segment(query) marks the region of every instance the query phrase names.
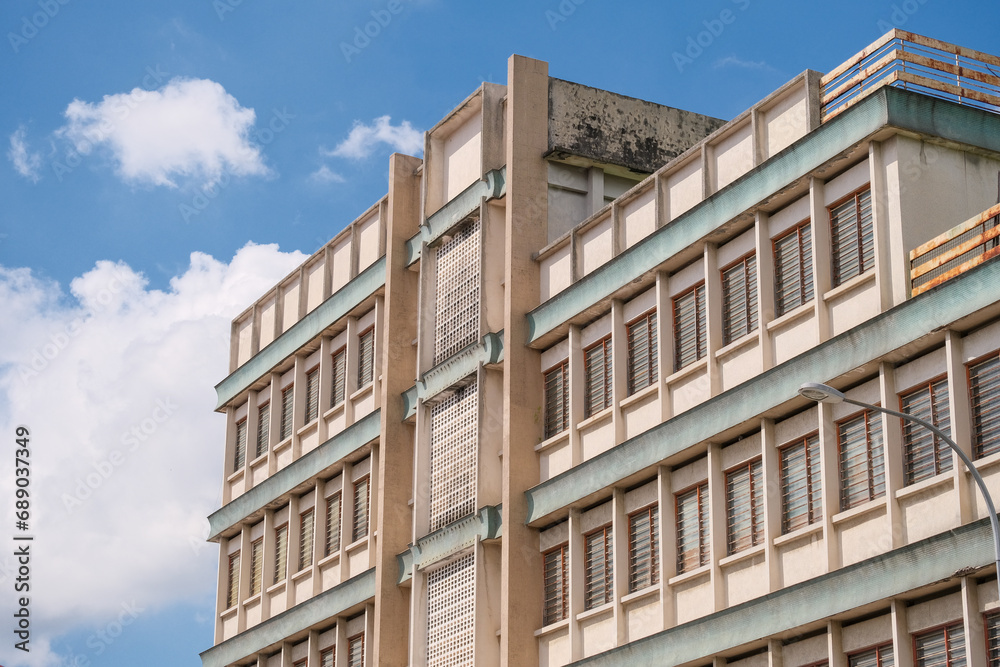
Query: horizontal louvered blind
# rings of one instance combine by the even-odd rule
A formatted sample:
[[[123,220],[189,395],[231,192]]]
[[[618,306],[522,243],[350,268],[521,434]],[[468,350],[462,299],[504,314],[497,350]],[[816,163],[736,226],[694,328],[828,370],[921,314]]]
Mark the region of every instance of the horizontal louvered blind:
[[[658,538],[659,534],[658,507],[654,505],[629,516],[629,591],[633,592],[658,583],[659,579],[659,555]]]
[[[612,360],[611,337],[609,336],[584,351],[585,379],[585,394],[584,417],[589,417],[610,406],[612,398]]]
[[[889,643],[857,653],[848,656],[848,663],[849,667],[894,667],[894,658],[892,644]]]
[[[335,648],[331,647],[323,650],[320,655],[320,667],[335,667]]]
[[[330,407],[337,406],[345,400],[346,384],[346,363],[347,357],[346,348],[343,348],[332,355],[331,382],[331,398]]]
[[[758,544],[763,540],[763,475],[761,462],[759,459],[726,473],[727,542],[727,550],[730,555]]]
[[[365,387],[373,381],[374,373],[374,337],[375,335],[374,326],[359,335],[358,387],[359,389]]]
[[[280,430],[279,439],[283,440],[291,436],[293,427],[294,385],[290,385],[282,390],[282,401],[280,419]]]
[[[584,603],[586,609],[591,609],[611,601],[613,597],[612,577],[613,573],[612,544],[613,540],[611,525],[585,536]]]
[[[774,241],[775,300],[776,316],[780,316],[811,300],[814,295],[811,241],[811,227],[808,220]]]
[[[312,565],[313,560],[314,542],[314,510],[310,509],[300,514],[300,542],[298,566],[297,570],[301,570]]]
[[[757,329],[758,317],[756,267],[756,259],[754,255],[749,255],[722,272],[723,330],[723,344],[727,344]]]
[[[568,545],[563,545],[544,554],[544,617],[543,622],[547,625],[568,618]]]
[[[286,576],[287,566],[287,524],[283,524],[275,529],[275,557],[274,584],[284,580]]]
[[[921,425],[902,419],[905,471],[906,483],[911,484],[952,469],[952,450],[946,442]],[[950,432],[950,416],[948,396],[948,382],[946,377],[929,383],[900,396],[901,411],[927,421],[946,433]]]
[[[678,370],[705,356],[707,349],[705,304],[705,286],[702,284],[673,299],[675,347],[675,357],[674,370]]]
[[[317,367],[307,373],[306,378],[306,402],[304,423],[309,424],[318,417],[319,399],[319,383],[320,375],[319,368]]]
[[[984,616],[986,640],[987,642],[987,658],[989,667],[1000,667],[1000,613],[993,612]]]
[[[877,413],[869,410],[858,416],[837,424],[840,458],[841,509],[846,510],[884,495],[885,491],[885,481],[881,419]]]
[[[235,447],[234,460],[234,472],[243,469],[245,463],[247,439],[247,422],[245,418],[236,423]]]
[[[568,426],[568,361],[563,361],[559,365],[545,373],[545,437],[549,438],[565,430]]]
[[[812,435],[785,447],[781,451],[782,532],[787,533],[822,519],[822,482],[818,435]]]
[[[631,395],[644,388],[656,382],[658,370],[657,361],[657,349],[656,311],[646,314],[627,325],[628,349],[628,394]]]
[[[915,667],[966,667],[964,626],[961,621],[932,631],[919,634],[914,637],[914,647]]]
[[[348,667],[364,667],[365,639],[363,633],[352,637],[348,638],[348,649],[347,653],[348,661]]]
[[[326,504],[326,524],[325,547],[324,555],[328,556],[340,550],[341,542],[341,493],[338,492],[328,498]]]
[[[709,554],[708,531],[708,487],[706,482],[676,497],[677,510],[677,574],[690,571],[708,562]]]
[[[251,543],[251,571],[250,594],[252,596],[261,592],[262,586],[263,550],[264,546],[262,537]]]
[[[830,210],[833,258],[833,282],[836,286],[874,267],[874,233],[870,190],[866,189]]]
[[[229,556],[228,563],[227,593],[226,600],[226,609],[230,608],[237,604],[238,598],[239,575],[240,565],[240,552],[235,552]]]
[[[267,452],[269,447],[270,411],[270,406],[268,402],[258,407],[258,420],[256,440],[255,458],[261,456]]]
[[[980,458],[1000,451],[1000,357],[994,354],[988,358],[970,366],[968,370],[969,375],[970,395],[973,424],[973,439],[976,457]]]
[[[359,540],[367,536],[369,525],[369,479],[367,476],[355,482],[354,489],[354,506],[352,526],[352,542]]]

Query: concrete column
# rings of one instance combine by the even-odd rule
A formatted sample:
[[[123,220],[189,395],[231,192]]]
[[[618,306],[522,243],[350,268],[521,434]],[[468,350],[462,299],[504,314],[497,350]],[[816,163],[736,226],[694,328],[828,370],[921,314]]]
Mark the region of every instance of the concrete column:
[[[894,667],[913,667],[913,655],[912,640],[908,631],[905,600],[893,599],[890,606],[893,640],[893,650],[895,663]]]
[[[659,529],[659,579],[661,590],[662,629],[667,629],[676,625],[675,602],[673,590],[667,583],[669,579],[676,575],[676,529],[673,491],[671,481],[671,469],[665,466],[659,466],[657,475],[658,487]]]
[[[351,397],[358,389],[359,347],[358,335],[359,331],[356,317],[348,317],[347,322],[346,348],[345,381],[345,399],[344,403],[345,417],[345,425],[350,426],[354,421],[354,406]],[[387,273],[389,271],[387,262]]]
[[[612,503],[612,514],[613,518],[612,531],[613,538],[612,551],[613,562],[612,577],[612,594],[613,612],[616,631],[616,646],[622,646],[628,641],[627,628],[627,619],[624,607],[621,603],[622,597],[628,593],[629,559],[628,517],[625,508],[625,494],[623,489],[617,487],[613,490]]]
[[[946,361],[948,380],[948,393],[952,439],[960,446],[970,459],[974,459],[972,437],[971,409],[967,373],[964,363],[964,342],[960,333],[947,329],[945,339]],[[979,494],[978,487],[970,479],[963,461],[952,451],[952,471],[954,487],[958,498],[961,524],[965,524],[973,521],[973,494]]]
[[[628,347],[623,311],[624,303],[617,299],[612,301],[612,322],[611,326],[612,336],[611,344],[612,352],[612,424],[615,437],[614,445],[624,442],[626,433],[624,417],[620,404],[621,400],[627,396]]]
[[[765,561],[768,574],[768,591],[774,591],[782,588],[782,578],[778,552],[772,540],[781,535],[781,505],[782,491],[780,481],[780,458],[774,431],[774,421],[770,419],[761,419],[761,430],[762,471],[765,482],[764,509],[764,529]]]
[[[655,218],[655,226],[658,230],[670,221],[669,210],[669,189],[667,185],[666,179],[663,175],[658,175],[655,180],[655,197],[656,201]]]
[[[704,251],[705,291],[705,316],[707,331],[707,350],[706,354],[708,361],[707,367],[710,385],[710,396],[717,396],[721,390],[721,375],[719,371],[719,364],[716,359],[716,353],[722,346],[722,293],[721,276],[718,269],[717,248],[714,244],[705,244]]]
[[[908,293],[908,267],[904,269],[902,265],[908,264],[908,257],[902,245],[902,237],[901,226],[897,225],[895,230],[890,231],[888,203],[889,195],[886,183],[886,167],[883,155],[883,146],[881,142],[873,141],[868,145],[869,159],[869,167],[875,254],[876,289],[879,299],[879,310],[882,312],[905,300]],[[900,264],[894,269],[893,260]]]
[[[831,337],[831,328],[829,310],[822,296],[832,288],[832,259],[831,255],[832,241],[828,213],[824,203],[825,182],[817,178],[810,178],[810,210],[814,291],[814,297],[820,344]]]
[[[720,611],[726,607],[726,589],[719,561],[727,555],[725,492],[725,483],[721,460],[721,444],[711,442],[708,447],[708,491],[710,507],[709,511],[710,567],[711,586],[714,592],[714,611]]]
[[[766,325],[775,318],[774,269],[774,258],[769,234],[768,213],[757,211],[755,218],[755,237],[756,253],[758,308],[758,333],[759,347],[762,358],[762,370],[766,371],[774,366],[774,348]]]
[[[657,323],[656,331],[657,341],[657,359],[660,412],[660,422],[665,421],[673,416],[668,386],[664,380],[673,373],[673,320],[668,287],[669,283],[669,277],[667,272],[657,272],[655,287]]]
[[[978,587],[975,579],[971,577],[963,577],[961,581],[966,657],[967,665],[987,665],[985,628],[979,602]]]
[[[838,534],[831,518],[840,511],[840,477],[836,429],[832,417],[832,410],[830,404],[818,403],[817,407],[819,418],[819,445],[821,464],[823,519],[823,533],[827,556],[826,571],[831,571],[840,567],[841,563]]]
[[[768,667],[783,667],[783,642],[779,639],[770,639],[768,642]]]
[[[827,621],[827,645],[828,651],[829,667],[848,667],[848,661],[846,656],[843,651],[842,638],[842,628],[840,622],[836,621]]]
[[[585,546],[580,521],[580,513],[578,509],[571,508],[568,519],[569,545],[568,563],[569,573],[568,609],[569,625],[569,638],[571,650],[571,660],[577,660],[583,657],[582,637],[577,617],[584,609],[584,588]]]
[[[404,422],[402,393],[408,389],[413,379],[405,372],[384,373],[380,384],[381,426],[382,438],[377,456],[373,455],[370,492],[372,499],[370,510],[378,536],[374,558],[376,577],[375,606],[380,612],[373,615],[373,631],[367,640],[373,665],[408,665],[408,650],[410,601],[409,590],[397,586],[398,566],[396,556],[407,548],[412,536],[412,509],[410,503],[414,489],[401,481],[413,479],[413,428]],[[419,275],[406,267],[406,240],[416,233],[420,218],[420,178],[414,172],[421,163],[419,159],[395,153],[390,159],[388,209],[386,224],[386,279],[383,326],[376,329],[381,340],[377,368],[416,368],[416,351],[412,344],[416,334]],[[345,470],[342,508],[351,505],[349,471]],[[343,632],[338,630],[338,664],[347,664],[342,647]]]
[[[887,504],[887,519],[890,529],[890,541],[889,548],[893,549],[903,545],[905,530],[904,519],[900,505],[896,497],[896,492],[905,486],[901,419],[881,413],[873,416],[882,420],[883,442],[883,455],[885,470],[885,489]],[[886,362],[881,362],[879,366],[879,379],[882,406],[888,409],[899,410],[899,402],[896,386],[894,365]]]
[[[584,397],[585,373],[584,360],[581,339],[581,328],[577,325],[570,325],[568,338],[569,344],[568,371],[567,381],[568,385],[567,398],[569,402],[568,411],[568,423],[571,458],[571,462],[574,467],[582,462],[582,452],[581,437],[577,424],[583,420],[584,410]]]

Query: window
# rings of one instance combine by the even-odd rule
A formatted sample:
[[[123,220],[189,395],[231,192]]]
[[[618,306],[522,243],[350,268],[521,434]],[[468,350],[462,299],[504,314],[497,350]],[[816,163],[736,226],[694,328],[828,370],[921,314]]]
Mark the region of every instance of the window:
[[[836,286],[871,269],[874,265],[874,236],[870,188],[866,189],[852,196],[842,203],[830,208],[833,254],[833,284]]]
[[[676,497],[677,527],[677,574],[690,571],[708,563],[709,557],[709,541],[708,529],[709,519],[708,486],[706,482]]]
[[[611,405],[612,395],[612,360],[611,337],[609,336],[584,351],[585,379],[585,418],[597,413]]]
[[[307,667],[308,663],[308,658],[303,658],[303,659],[296,661],[293,663],[293,667]]]
[[[657,333],[656,328],[657,316],[654,310],[627,325],[628,349],[628,396],[656,382],[658,369],[657,360]]]
[[[327,498],[326,511],[326,525],[325,548],[324,556],[328,556],[340,550],[341,542],[341,493],[338,492]]]
[[[298,564],[297,570],[301,570],[312,565],[313,560],[314,532],[314,510],[310,509],[300,514],[300,544]]]
[[[544,554],[544,614],[543,623],[547,625],[560,621],[568,617],[568,595],[569,591],[568,574],[568,545],[563,545]]]
[[[545,437],[549,438],[565,430],[568,426],[568,391],[569,387],[568,378],[568,361],[563,361],[559,365],[545,373]]]
[[[354,509],[352,527],[352,542],[357,541],[367,536],[368,532],[369,514],[369,479],[367,476],[355,482],[354,489]]]
[[[968,368],[973,426],[973,441],[977,459],[1000,451],[1000,356],[994,353],[988,358],[971,365]]]
[[[894,660],[892,644],[888,643],[863,651],[848,656],[848,663],[849,667],[894,667]]]
[[[364,633],[347,638],[348,646],[347,654],[348,662],[348,667],[364,667]]]
[[[256,439],[256,443],[255,458],[263,455],[268,451],[269,445],[270,411],[269,402],[258,407],[258,419]]]
[[[751,254],[722,271],[723,331],[723,344],[727,344],[744,336],[757,329],[758,319],[756,265],[755,255]]]
[[[275,560],[274,583],[279,583],[285,579],[287,568],[287,523],[276,528],[275,533]]]
[[[331,392],[331,399],[330,408],[334,407],[340,404],[345,400],[346,384],[346,348],[343,348],[332,355]]]
[[[318,366],[306,374],[306,379],[305,416],[304,423],[308,424],[317,419],[318,415],[319,401],[319,382],[320,376]]]
[[[775,282],[775,300],[776,316],[780,316],[811,300],[814,295],[810,221],[807,220],[773,242]]]
[[[243,469],[245,462],[247,438],[247,422],[245,418],[236,423],[235,449],[234,460],[234,472]]]
[[[987,660],[989,667],[1000,667],[1000,613],[994,612],[984,616],[984,620],[987,648]]]
[[[293,424],[294,385],[290,385],[282,390],[282,401],[280,419],[280,430],[279,439],[283,440],[291,436],[292,432]]]
[[[238,551],[229,555],[228,564],[228,574],[227,583],[226,606],[227,609],[235,606],[238,600],[238,594],[240,562],[240,552]]]
[[[822,519],[822,479],[818,435],[811,435],[783,448],[780,452],[782,507],[782,533],[791,532]]]
[[[584,536],[585,546],[584,595],[585,609],[591,609],[609,602],[613,599],[613,567],[612,548],[613,538],[611,525]]]
[[[925,427],[902,419],[904,460],[906,484],[911,484],[952,469],[952,451],[948,444]],[[900,397],[901,411],[927,421],[946,433],[950,431],[950,421],[947,378],[943,378],[928,383],[910,391]]]
[[[659,582],[658,519],[658,507],[654,505],[629,516],[629,592],[634,592],[653,585]]]
[[[358,386],[359,389],[368,385],[373,381],[374,371],[374,326],[359,334]]]
[[[726,475],[727,543],[727,550],[730,555],[761,543],[763,539],[763,499],[764,488],[763,483],[762,462],[758,459],[730,471]]]
[[[674,370],[678,370],[705,356],[707,350],[705,302],[705,284],[700,284],[684,294],[674,298],[673,302],[674,318],[675,356]]]
[[[320,655],[320,667],[335,667],[335,648],[331,647],[323,650]]]
[[[251,544],[251,570],[250,593],[251,597],[261,592],[262,582],[263,550],[263,538],[259,538]]]
[[[846,510],[884,495],[885,485],[881,419],[874,411],[868,410],[861,414],[838,423],[837,428],[840,457],[841,509]]]
[[[915,667],[966,667],[964,627],[963,622],[960,621],[947,626],[919,634],[914,636]]]

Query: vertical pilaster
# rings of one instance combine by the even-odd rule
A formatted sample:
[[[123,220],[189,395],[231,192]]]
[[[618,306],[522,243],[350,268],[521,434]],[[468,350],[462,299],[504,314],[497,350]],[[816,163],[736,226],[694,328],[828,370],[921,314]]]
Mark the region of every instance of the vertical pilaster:
[[[895,667],[913,667],[913,656],[912,643],[907,624],[907,610],[905,601],[898,599],[893,599],[890,606],[891,616],[893,649],[895,662]]]
[[[722,456],[721,452],[722,448],[719,443],[710,443],[708,447],[708,489],[710,508],[709,512],[710,570],[711,586],[714,593],[714,611],[720,611],[726,607],[726,593],[722,570],[719,564],[720,560],[726,556],[726,530],[725,485],[721,460]]]
[[[814,302],[819,334],[819,342],[821,343],[831,338],[831,328],[829,310],[822,296],[832,288],[832,261],[831,254],[832,242],[829,218],[824,202],[825,184],[823,180],[812,177],[810,181],[810,192],[809,197],[812,246],[812,259],[814,271]]]
[[[875,418],[882,418],[883,446],[883,457],[885,469],[885,489],[887,505],[887,519],[890,531],[888,548],[903,546],[905,532],[904,519],[900,505],[896,497],[896,492],[905,486],[903,454],[902,428],[900,419],[879,412]],[[894,364],[882,361],[879,366],[879,380],[882,405],[888,409],[899,410],[899,402],[896,385]]]

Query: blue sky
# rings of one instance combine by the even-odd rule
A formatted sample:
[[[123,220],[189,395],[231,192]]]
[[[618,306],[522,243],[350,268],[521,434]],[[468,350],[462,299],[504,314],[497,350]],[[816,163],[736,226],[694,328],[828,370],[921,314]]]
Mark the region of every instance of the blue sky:
[[[199,665],[198,652],[212,645],[217,548],[204,542],[208,515],[220,502],[223,419],[214,413],[214,385],[226,375],[226,338],[231,318],[384,194],[390,152],[420,153],[422,134],[484,81],[505,82],[507,57],[514,52],[548,61],[550,75],[721,118],[733,117],[805,69],[830,70],[894,26],[982,51],[1000,53],[1000,4],[930,0],[781,3],[766,0],[624,3],[589,0],[463,4],[441,0],[368,0],[349,3],[242,0],[155,1],[7,0],[0,11],[0,81],[4,104],[0,106],[0,287],[0,433],[9,438],[19,423],[32,430],[33,566],[31,654],[13,650],[8,621],[0,620],[0,664],[39,667],[70,665]],[[0,458],[0,517],[13,526],[11,459]],[[13,597],[10,556],[0,556],[0,619],[8,619]],[[0,540],[9,541],[15,529],[3,528]]]

